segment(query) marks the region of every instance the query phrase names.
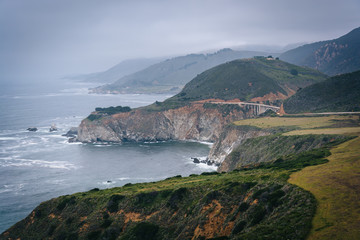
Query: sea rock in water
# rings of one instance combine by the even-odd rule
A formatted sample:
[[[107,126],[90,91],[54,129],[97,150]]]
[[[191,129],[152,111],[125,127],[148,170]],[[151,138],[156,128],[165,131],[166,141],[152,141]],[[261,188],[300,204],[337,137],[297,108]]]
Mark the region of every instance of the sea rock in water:
[[[68,139],[68,142],[71,143],[77,142],[77,138],[76,137],[72,137]]]
[[[73,138],[78,134],[78,128],[76,127],[71,127],[69,131],[65,134],[61,135],[63,136]]]
[[[50,132],[57,131],[58,130],[56,126],[56,125],[53,124],[50,128],[49,130]]]
[[[193,163],[197,163],[196,164],[200,163],[200,160],[198,158],[195,157],[190,159],[193,159]]]
[[[29,131],[36,132],[38,129],[35,127],[30,127],[26,129]]]

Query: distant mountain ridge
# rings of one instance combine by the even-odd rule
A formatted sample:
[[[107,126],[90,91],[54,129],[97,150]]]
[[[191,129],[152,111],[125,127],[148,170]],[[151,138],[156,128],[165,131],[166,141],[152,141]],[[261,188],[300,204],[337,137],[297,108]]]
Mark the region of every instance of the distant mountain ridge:
[[[101,72],[86,74],[73,76],[68,78],[76,80],[88,82],[107,83],[111,83],[117,80],[122,77],[126,76],[146,68],[150,66],[159,62],[163,61],[163,58],[141,58],[139,59],[133,59],[125,60],[119,63],[105,71]]]
[[[360,111],[360,70],[355,72],[341,75],[330,78],[323,82],[318,83],[302,89],[284,102],[284,108],[287,113],[319,112],[345,112]]]
[[[102,86],[92,89],[92,92],[99,93],[145,93],[149,92],[153,93],[172,92],[179,92],[183,86],[197,75],[206,70],[223,63],[237,59],[243,58],[247,58],[259,55],[268,55],[268,53],[251,51],[236,51],[229,49],[223,49],[212,54],[193,54],[172,58],[153,65],[147,68],[119,79],[114,83]]]
[[[305,45],[288,51],[280,55],[280,59],[297,65],[311,67],[331,76],[360,70],[360,27],[355,29],[343,36],[333,40],[323,41]]]

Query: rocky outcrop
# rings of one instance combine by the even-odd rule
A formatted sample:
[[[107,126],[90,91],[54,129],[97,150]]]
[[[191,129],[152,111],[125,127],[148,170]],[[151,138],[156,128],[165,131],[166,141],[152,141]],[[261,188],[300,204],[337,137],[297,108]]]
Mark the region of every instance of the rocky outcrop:
[[[226,157],[245,140],[251,138],[257,138],[255,137],[270,135],[268,131],[254,127],[246,126],[238,126],[231,124],[224,128],[224,130],[221,134],[219,138],[214,144],[210,151],[208,158],[209,161],[212,161],[218,164],[223,163]],[[227,168],[223,166],[223,169],[227,169]]]
[[[71,127],[69,131],[65,134],[64,134],[61,136],[71,137],[71,138],[78,134],[78,128],[76,127]]]
[[[81,123],[78,130],[78,141],[85,142],[99,142],[103,141],[110,142],[121,142],[130,141],[134,142],[149,141],[178,140],[193,140],[214,142],[218,139],[225,125],[233,121],[256,116],[256,111],[255,107],[233,108],[224,115],[224,107],[214,108],[204,108],[203,104],[191,104],[191,105],[179,108],[162,111],[151,111],[144,109],[137,109],[130,112],[116,114],[91,121],[85,118]]]

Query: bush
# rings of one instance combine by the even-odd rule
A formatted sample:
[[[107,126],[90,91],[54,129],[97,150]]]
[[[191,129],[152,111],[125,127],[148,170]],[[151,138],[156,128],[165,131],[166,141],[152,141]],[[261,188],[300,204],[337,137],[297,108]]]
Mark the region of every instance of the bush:
[[[107,208],[110,213],[117,212],[118,210],[118,205],[119,201],[125,198],[125,196],[119,195],[112,195],[109,200],[107,204]]]
[[[295,76],[299,75],[298,74],[298,71],[295,69],[291,69],[290,73]]]
[[[88,120],[93,121],[101,118],[102,116],[103,115],[94,114],[90,114],[87,118]]]
[[[113,221],[110,219],[105,219],[103,223],[101,225],[102,228],[106,228],[110,226],[111,225]]]
[[[140,222],[134,227],[122,238],[120,239],[137,240],[145,240],[143,239],[150,240],[154,240],[158,238],[156,236],[159,230],[159,226],[156,225],[152,223],[146,222]]]
[[[152,192],[145,193],[141,193],[137,195],[136,196],[136,204],[143,205],[147,205],[153,203],[156,197],[158,196],[159,192],[154,191]]]
[[[266,210],[263,206],[259,205],[256,205],[254,209],[252,214],[250,215],[252,218],[251,224],[252,226],[257,224],[260,223],[265,216],[266,214]]]
[[[242,202],[239,207],[239,211],[241,212],[245,212],[249,207],[249,206],[246,202]]]
[[[204,172],[200,174],[204,176],[213,175],[217,175],[220,173],[213,171],[215,172]]]
[[[171,195],[169,200],[167,204],[169,206],[173,209],[177,210],[178,208],[178,204],[185,196],[188,192],[188,189],[186,188],[180,188],[176,190],[175,190]]]
[[[166,178],[165,180],[175,179],[178,178],[182,178],[182,176],[181,175],[177,175],[175,176]]]
[[[105,108],[101,108],[99,107],[95,108],[95,111],[99,113],[103,113],[111,115],[114,114],[122,112],[130,112],[131,110],[131,108],[127,106],[124,107],[120,106],[115,107],[111,106],[112,107]]]
[[[67,204],[74,204],[75,202],[75,197],[73,196],[71,197],[66,197],[63,199],[62,200],[57,206],[57,208],[60,212],[61,211],[65,208]]]
[[[241,232],[245,227],[247,223],[245,222],[247,221],[240,221],[233,229],[232,234],[236,234]]]
[[[279,199],[284,196],[285,196],[285,192],[279,189],[279,190],[274,191],[273,193],[269,194],[268,199],[271,205],[276,206],[274,207],[278,206],[279,202]]]
[[[202,199],[204,200],[206,204],[208,204],[213,200],[215,200],[222,196],[222,195],[219,191],[215,190],[210,192]]]
[[[97,231],[93,231],[88,234],[87,237],[88,240],[94,240],[99,238],[101,233],[101,230],[95,230]]]

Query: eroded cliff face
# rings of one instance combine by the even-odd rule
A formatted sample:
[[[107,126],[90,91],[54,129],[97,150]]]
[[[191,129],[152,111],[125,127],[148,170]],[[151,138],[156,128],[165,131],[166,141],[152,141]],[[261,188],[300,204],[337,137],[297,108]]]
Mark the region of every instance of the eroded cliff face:
[[[180,108],[157,112],[141,109],[137,109],[130,112],[116,114],[104,117],[100,119],[91,121],[87,118],[80,123],[78,134],[78,141],[85,142],[93,142],[100,141],[115,142],[132,141],[136,142],[147,141],[178,140],[193,140],[214,142],[218,139],[225,125],[233,121],[254,117],[256,113],[255,109],[251,108],[239,108],[233,109],[225,114],[221,108],[204,108],[202,104],[194,104]]]
[[[229,169],[223,164],[227,165],[224,161],[228,155],[244,141],[244,140],[261,136],[265,136],[270,135],[270,132],[260,129],[254,127],[244,126],[236,126],[231,124],[226,126],[218,139],[214,144],[210,151],[208,158],[209,161],[219,164],[221,163],[219,170],[223,170],[227,171]]]

